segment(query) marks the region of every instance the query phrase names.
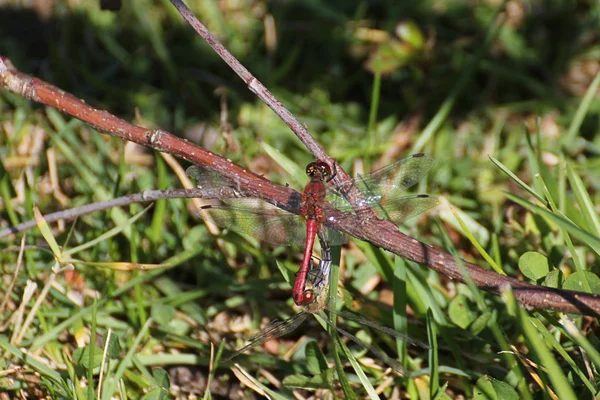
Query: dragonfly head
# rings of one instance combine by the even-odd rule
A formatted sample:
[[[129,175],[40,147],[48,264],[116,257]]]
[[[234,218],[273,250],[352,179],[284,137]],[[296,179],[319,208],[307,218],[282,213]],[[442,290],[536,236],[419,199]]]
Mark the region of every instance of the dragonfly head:
[[[320,161],[315,161],[317,162],[312,162],[307,165],[306,169],[306,173],[308,177],[312,180],[325,181],[331,176],[331,170],[328,164],[324,162]]]

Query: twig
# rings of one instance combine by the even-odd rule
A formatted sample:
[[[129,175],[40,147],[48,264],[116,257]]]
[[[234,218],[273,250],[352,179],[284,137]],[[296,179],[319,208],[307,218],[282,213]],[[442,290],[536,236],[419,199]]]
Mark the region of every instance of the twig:
[[[180,0],[169,0],[183,17],[194,29],[247,85],[250,91],[258,97],[277,114],[288,127],[293,131],[312,154],[318,159],[326,162],[332,166],[335,160],[329,156],[315,139],[310,135],[305,126],[300,123],[293,115],[290,111],[285,108],[261,82],[257,79],[222,45],[194,15],[190,9]]]
[[[49,223],[61,220],[72,220],[78,217],[98,211],[106,210],[115,207],[120,207],[136,203],[141,203],[173,198],[191,198],[206,197],[206,190],[196,189],[170,189],[166,190],[150,190],[113,199],[90,204],[49,214],[44,214],[44,219]],[[22,223],[15,226],[0,230],[0,238],[28,230],[37,226],[35,220],[31,220]]]

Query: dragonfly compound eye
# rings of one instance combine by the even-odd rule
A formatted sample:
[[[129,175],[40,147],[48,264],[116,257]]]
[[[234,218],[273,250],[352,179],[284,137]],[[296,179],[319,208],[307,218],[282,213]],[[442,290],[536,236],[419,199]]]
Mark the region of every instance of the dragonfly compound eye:
[[[320,161],[316,161],[318,162],[313,162],[307,165],[306,170],[306,174],[311,178],[316,178],[325,179],[331,175],[331,170],[327,163]]]
[[[313,302],[315,297],[314,294],[312,290],[304,290],[306,291],[297,294],[293,296],[294,298],[295,303],[299,306],[304,306],[309,304]]]
[[[314,301],[314,294],[312,290],[307,290],[302,293],[302,297],[301,302],[303,305],[306,305]]]
[[[306,175],[310,177],[314,176],[317,170],[317,162],[312,162],[308,164],[306,168]]]
[[[328,164],[327,164],[323,162],[318,162],[318,167],[323,177],[329,177],[331,174],[331,170]]]

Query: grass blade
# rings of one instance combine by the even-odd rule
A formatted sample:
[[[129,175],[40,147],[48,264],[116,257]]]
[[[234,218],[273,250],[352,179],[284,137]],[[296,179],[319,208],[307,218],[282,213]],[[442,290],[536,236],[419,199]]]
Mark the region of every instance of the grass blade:
[[[598,73],[588,88],[574,116],[571,121],[567,134],[561,138],[561,143],[568,145],[572,143],[577,135],[585,117],[597,93],[598,86],[600,85],[600,73]]]
[[[565,218],[553,213],[546,209],[536,205],[520,197],[514,195],[510,193],[506,193],[507,197],[535,214],[540,215],[544,217],[570,232],[575,237],[587,244],[598,254],[600,255],[600,238],[597,237],[582,229]]]
[[[575,172],[572,166],[567,163],[567,170],[568,178],[580,209],[583,214],[584,218],[591,233],[600,238],[600,219],[583,182],[579,176]]]
[[[507,175],[527,192],[534,197],[543,204],[547,204],[544,198],[538,194],[535,190],[520,179],[511,171],[498,160],[491,156],[489,156],[490,160],[503,172]]]

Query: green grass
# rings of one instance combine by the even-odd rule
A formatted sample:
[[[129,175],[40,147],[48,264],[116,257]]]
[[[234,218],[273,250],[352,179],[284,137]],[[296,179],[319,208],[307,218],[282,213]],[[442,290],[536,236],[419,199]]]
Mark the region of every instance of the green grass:
[[[430,350],[414,348],[354,321],[337,321],[344,329],[401,362],[412,378],[398,377],[370,353],[310,318],[294,333],[222,364],[217,353],[229,354],[270,320],[295,314],[288,283],[299,264],[300,250],[267,247],[231,232],[216,239],[189,209],[189,200],[177,199],[96,213],[62,224],[42,225],[16,237],[0,238],[0,350],[0,389],[14,397],[91,398],[95,396],[150,399],[194,393],[205,398],[258,397],[262,390],[274,398],[292,398],[294,391],[317,398],[495,398],[592,398],[598,394],[598,323],[594,318],[526,310],[517,304],[508,289],[501,298],[478,290],[471,282],[460,284],[359,241],[344,248],[339,255],[340,307],[357,309],[371,320],[430,344]],[[596,41],[600,11],[596,2],[541,2],[507,13],[482,3],[447,2],[248,2],[189,1],[198,18],[284,103],[349,173],[377,168],[418,150],[433,154],[437,162],[418,190],[444,198],[439,208],[407,222],[402,230],[455,256],[537,284],[599,292],[600,112],[595,71],[600,62]],[[286,126],[256,98],[166,2],[129,1],[119,13],[99,12],[97,1],[76,7],[59,0],[46,18],[11,1],[0,1],[0,51],[22,71],[45,80],[128,121],[174,132],[273,180],[300,189],[306,181],[302,170],[312,158]],[[71,117],[3,91],[0,95],[0,229],[35,218],[34,205],[43,214],[152,189],[182,187],[173,170],[157,153],[139,153],[120,139],[101,134]],[[277,48],[266,48],[266,15],[272,16],[277,30]],[[364,41],[368,27],[389,34],[380,44]],[[51,151],[55,153],[59,192],[51,188]],[[405,35],[402,43],[393,30],[407,20]],[[229,131],[220,125],[225,101]],[[141,271],[163,263],[169,267]]]

